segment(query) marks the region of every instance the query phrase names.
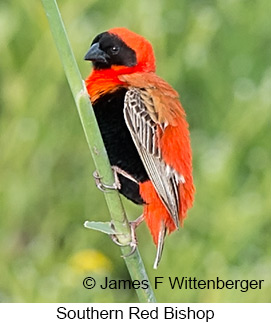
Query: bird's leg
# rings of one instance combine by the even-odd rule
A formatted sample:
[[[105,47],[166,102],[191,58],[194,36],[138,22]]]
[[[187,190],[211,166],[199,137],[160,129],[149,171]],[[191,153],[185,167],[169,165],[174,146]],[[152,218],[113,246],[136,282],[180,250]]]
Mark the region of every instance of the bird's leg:
[[[117,166],[112,166],[112,171],[113,169],[115,180],[116,178],[119,183],[118,173],[119,174],[134,182],[138,184],[138,181],[128,173]]]
[[[127,257],[131,255],[135,252],[138,243],[136,235],[136,231],[135,231],[138,226],[144,221],[144,215],[142,214],[135,220],[134,221],[130,221],[129,223],[131,230],[131,240],[130,245],[132,249],[131,250],[128,254],[123,256],[123,257]]]
[[[127,244],[124,245],[124,244],[119,243],[119,242],[116,235],[111,235],[111,239],[119,246],[125,247],[123,246],[129,246],[131,247],[131,251],[127,254],[122,256],[123,257],[127,257],[133,254],[135,251],[137,247],[138,242],[137,241],[135,229],[142,223],[144,219],[144,215],[143,214],[140,216],[136,219],[137,220],[131,221],[129,223],[131,230],[131,241]]]
[[[117,245],[121,247],[129,246],[130,244],[131,243],[123,244],[118,241],[117,234],[111,234],[108,236],[110,236],[113,242]],[[114,231],[115,229],[113,222],[112,220],[111,222],[111,226]]]
[[[99,172],[95,171],[94,170],[93,175],[95,182],[97,188],[103,192],[107,192],[107,190],[116,190],[120,189],[120,183],[118,179],[115,175],[115,171],[114,173],[115,183],[114,181],[113,185],[109,185],[102,182],[102,177],[97,173]]]
[[[102,177],[99,175],[97,171],[94,171],[93,176],[95,180],[95,185],[96,183],[97,188],[103,192],[105,192],[108,190],[120,190],[121,188],[121,184],[119,178],[119,174],[134,182],[138,184],[138,183],[135,178],[134,178],[129,174],[117,166],[112,166],[112,170],[114,175],[114,181],[113,185],[110,185],[106,184],[101,181]]]
[[[117,166],[112,166],[112,168],[114,175],[114,181],[113,185],[104,184],[101,180],[102,178],[98,173],[97,171],[94,171],[93,176],[95,180],[95,183],[98,189],[104,192],[108,190],[118,190],[121,188],[121,184],[118,176],[119,174],[134,182],[138,185],[138,181],[129,174]],[[135,230],[144,219],[144,218],[143,214],[136,219],[137,220],[131,221],[129,223],[131,231],[131,240],[132,241],[127,244],[122,244],[119,242],[116,234],[111,234],[110,236],[113,242],[119,246],[123,247],[125,246],[129,246],[131,247],[131,251],[127,255],[123,255],[123,257],[127,257],[133,254],[135,251],[137,247],[137,241],[136,234]],[[112,222],[111,224],[113,228],[114,227]]]

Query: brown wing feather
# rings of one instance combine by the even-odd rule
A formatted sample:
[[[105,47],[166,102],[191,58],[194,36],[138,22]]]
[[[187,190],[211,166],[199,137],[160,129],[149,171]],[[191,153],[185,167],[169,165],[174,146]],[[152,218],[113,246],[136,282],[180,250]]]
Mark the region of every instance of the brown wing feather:
[[[162,201],[168,210],[177,228],[179,224],[178,213],[179,215],[179,203],[178,184],[182,181],[182,177],[177,172],[164,162],[158,143],[159,139],[158,135],[166,125],[162,123],[161,126],[158,122],[159,118],[159,114],[156,110],[156,106],[152,97],[147,95],[147,91],[144,89],[130,88],[125,95],[124,110],[124,115],[126,123],[131,133],[133,140],[144,165],[148,175]]]
[[[129,86],[134,87],[140,89],[144,89],[145,94],[142,95],[142,98],[151,116],[153,116],[152,113],[151,104],[147,104],[150,98],[152,101],[152,106],[157,117],[154,116],[153,120],[161,124],[169,124],[175,126],[177,120],[185,115],[184,110],[180,109],[179,95],[168,83],[154,73],[135,73],[119,76],[119,79],[124,82]]]

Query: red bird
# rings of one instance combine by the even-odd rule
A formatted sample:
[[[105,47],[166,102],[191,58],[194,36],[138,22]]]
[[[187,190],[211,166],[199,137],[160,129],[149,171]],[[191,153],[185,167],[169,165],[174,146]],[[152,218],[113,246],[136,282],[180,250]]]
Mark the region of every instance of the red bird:
[[[141,36],[125,28],[113,28],[96,36],[84,59],[93,62],[93,71],[86,80],[86,84],[108,155],[117,179],[117,187],[124,196],[135,203],[144,205],[143,215],[157,248],[157,252],[154,267],[157,268],[162,252],[165,235],[176,230],[186,217],[188,208],[192,207],[194,196],[194,188],[192,174],[192,158],[188,126],[185,112],[179,100],[178,93],[166,82],[155,74],[155,58],[151,44]]]

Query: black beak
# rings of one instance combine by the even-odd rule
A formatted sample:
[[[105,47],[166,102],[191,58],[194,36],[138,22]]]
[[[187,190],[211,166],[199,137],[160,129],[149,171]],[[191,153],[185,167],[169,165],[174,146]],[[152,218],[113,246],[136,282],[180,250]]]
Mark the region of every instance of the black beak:
[[[99,48],[99,43],[94,43],[90,48],[86,55],[85,54],[84,60],[88,60],[90,61],[103,63],[107,64],[108,63],[107,59],[110,58],[108,54],[107,54]]]

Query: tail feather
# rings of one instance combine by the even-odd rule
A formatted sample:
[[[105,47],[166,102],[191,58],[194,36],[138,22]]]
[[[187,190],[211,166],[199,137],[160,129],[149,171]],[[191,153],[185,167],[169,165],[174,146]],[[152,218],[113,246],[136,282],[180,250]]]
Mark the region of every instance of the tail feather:
[[[157,268],[161,259],[164,245],[164,241],[166,234],[167,231],[165,225],[163,221],[161,223],[161,227],[158,238],[157,250],[155,259],[153,267],[154,269],[158,269]]]
[[[177,228],[168,211],[160,199],[151,181],[147,181],[140,184],[140,194],[145,202],[143,213],[144,214],[144,218],[153,238],[153,240],[157,248],[156,259],[155,257],[154,268],[157,268],[162,255],[164,241],[166,234],[171,232],[177,229]]]

